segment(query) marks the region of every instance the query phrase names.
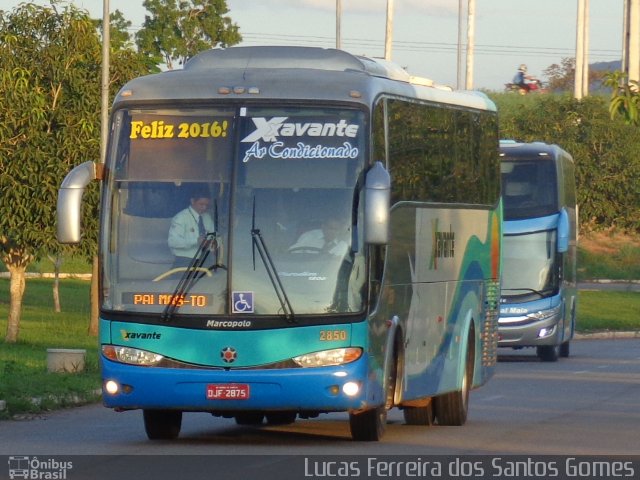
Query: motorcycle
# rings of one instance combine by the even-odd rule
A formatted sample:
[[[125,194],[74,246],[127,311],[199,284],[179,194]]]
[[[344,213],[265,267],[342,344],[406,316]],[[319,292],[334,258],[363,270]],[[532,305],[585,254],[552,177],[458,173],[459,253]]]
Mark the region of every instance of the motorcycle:
[[[543,84],[539,79],[535,78],[528,78],[525,82],[528,88],[524,88],[521,84],[507,83],[505,85],[505,92],[513,92],[517,93],[521,95],[525,95],[529,93],[547,93],[547,89],[543,85]]]

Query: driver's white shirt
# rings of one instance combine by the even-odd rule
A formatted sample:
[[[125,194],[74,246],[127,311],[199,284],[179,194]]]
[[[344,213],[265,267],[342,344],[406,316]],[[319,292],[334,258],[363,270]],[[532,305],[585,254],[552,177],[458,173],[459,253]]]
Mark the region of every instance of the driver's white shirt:
[[[310,253],[316,253],[316,250],[325,249],[325,241],[322,229],[315,229],[303,233],[293,245],[289,249],[290,251],[296,249],[299,251],[304,251],[304,247],[310,247]],[[344,240],[334,239],[327,245],[326,250],[329,254],[342,257],[348,252],[348,245]]]

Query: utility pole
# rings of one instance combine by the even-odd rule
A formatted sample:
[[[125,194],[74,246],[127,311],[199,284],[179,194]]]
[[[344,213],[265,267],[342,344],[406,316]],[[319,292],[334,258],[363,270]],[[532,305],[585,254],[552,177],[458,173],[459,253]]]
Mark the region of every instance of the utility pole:
[[[463,38],[464,23],[463,20],[463,4],[464,0],[458,0],[458,27],[457,50],[457,72],[456,89],[460,90],[463,86],[462,65]]]
[[[628,76],[628,80],[640,81],[640,0],[630,0],[628,11],[628,43],[627,48],[628,60],[627,58],[628,65],[627,70]]]
[[[578,0],[576,38],[576,53],[574,81],[574,98],[579,100],[583,98],[584,64],[584,50],[585,28],[585,4],[586,0]]]
[[[630,0],[623,0],[623,24],[622,47],[621,70],[628,75],[629,69],[629,60],[628,56],[629,40],[629,32],[630,24],[629,26],[630,12]]]
[[[101,82],[101,124],[100,147],[100,164],[104,165],[106,158],[106,153],[108,137],[109,103],[110,37],[110,11],[109,0],[103,0],[102,37],[102,59]],[[98,336],[99,312],[99,292],[98,277],[99,273],[98,258],[95,254],[92,259],[92,273],[90,289],[90,322],[88,330],[89,335]]]
[[[341,49],[341,25],[342,7],[341,0],[336,0],[336,49]]]
[[[473,89],[473,72],[474,56],[475,34],[475,0],[468,0],[467,27],[467,47],[466,70],[466,78],[465,87],[468,91]]]
[[[583,42],[584,46],[583,55],[583,66],[582,73],[583,77],[582,84],[582,96],[585,97],[589,95],[589,53],[590,43],[589,39],[590,35],[590,8],[589,6],[590,0],[584,0],[584,38]]]
[[[394,0],[387,0],[387,7],[386,28],[385,43],[384,60],[391,60],[391,56],[393,37],[393,15],[394,5],[393,7]]]
[[[110,11],[109,0],[103,0],[102,39],[102,55],[101,88],[101,127],[100,150],[100,162],[104,164],[106,157],[106,147],[108,135],[109,99],[109,78],[110,60],[109,56],[110,50]]]

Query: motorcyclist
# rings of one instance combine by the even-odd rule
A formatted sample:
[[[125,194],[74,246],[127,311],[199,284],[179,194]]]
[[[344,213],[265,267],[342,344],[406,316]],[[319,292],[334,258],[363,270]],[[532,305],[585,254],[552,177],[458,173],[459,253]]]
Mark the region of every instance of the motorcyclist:
[[[531,88],[530,84],[526,81],[530,78],[527,74],[527,67],[525,64],[521,64],[519,67],[517,72],[514,77],[512,81],[513,84],[526,91],[527,93],[530,92]]]

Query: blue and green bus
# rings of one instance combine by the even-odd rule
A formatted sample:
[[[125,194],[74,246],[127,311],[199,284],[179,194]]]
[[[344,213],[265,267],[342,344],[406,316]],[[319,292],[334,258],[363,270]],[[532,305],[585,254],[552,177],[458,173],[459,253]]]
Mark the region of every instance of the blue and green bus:
[[[503,264],[502,291],[499,325],[499,346],[516,348],[534,347],[541,361],[556,361],[559,356],[568,357],[576,323],[577,292],[576,287],[577,212],[574,162],[570,154],[558,146],[540,142],[526,143],[503,141],[500,146],[504,215]]]
[[[65,178],[58,197],[58,239],[69,244],[80,240],[80,208],[83,191],[93,178],[101,181],[100,260],[100,343],[104,406],[121,411],[141,409],[149,439],[177,437],[184,412],[203,412],[234,419],[239,424],[282,424],[331,412],[347,412],[353,439],[375,441],[382,437],[389,408],[402,408],[407,424],[461,425],[467,417],[469,390],[485,383],[492,375],[496,361],[502,231],[497,117],[494,104],[482,94],[454,92],[425,79],[415,79],[392,63],[355,56],[339,50],[299,47],[239,47],[206,51],[192,58],[183,69],[133,79],[120,90],[113,103],[108,150],[103,169],[90,161],[76,167]],[[169,231],[195,197],[206,197],[211,224],[186,265],[177,265],[168,243]],[[186,233],[196,236],[196,217]]]

